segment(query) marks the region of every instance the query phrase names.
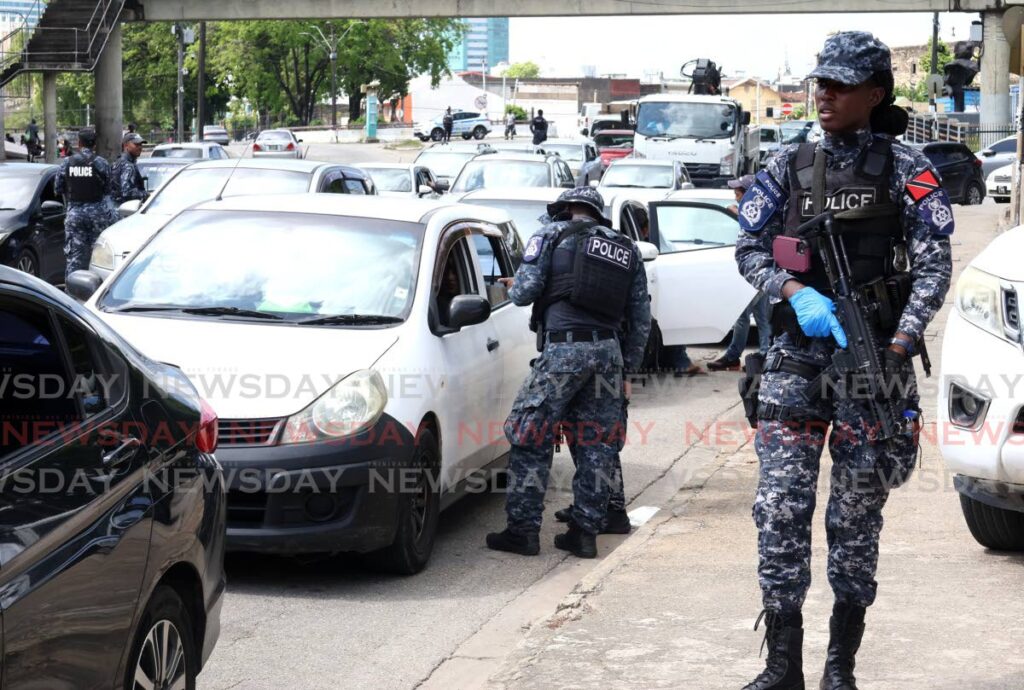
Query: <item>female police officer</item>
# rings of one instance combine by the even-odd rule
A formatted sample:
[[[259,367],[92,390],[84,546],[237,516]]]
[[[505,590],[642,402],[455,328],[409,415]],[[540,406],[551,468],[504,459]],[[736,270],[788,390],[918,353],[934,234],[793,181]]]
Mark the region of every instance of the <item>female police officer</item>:
[[[891,319],[874,323],[887,375],[903,383],[894,392],[899,408],[913,418],[917,405],[911,361],[926,327],[941,306],[950,283],[953,218],[948,199],[926,157],[891,138],[906,130],[907,114],[894,106],[890,50],[867,32],[844,32],[828,38],[812,76],[817,79],[816,104],[825,138],[820,143],[785,147],[760,173],[738,207],[742,231],[735,250],[739,271],[753,286],[768,293],[776,307],[772,325],[777,337],[767,356],[759,396],[756,447],[761,468],[753,513],[758,530],[759,570],[769,650],[766,669],[745,688],[752,690],[803,688],[801,608],[810,582],[810,539],[818,470],[827,427],[832,424],[829,448],[833,463],[826,519],[829,581],[835,596],[825,672],[820,688],[855,690],[854,657],[863,635],[865,608],[874,602],[881,514],[890,489],[910,475],[917,451],[913,428],[882,442],[862,400],[841,385],[817,395],[808,385],[829,364],[837,348],[847,348],[847,335],[836,317],[828,279],[817,256],[793,252],[797,227],[825,210],[835,213],[835,229],[843,234],[856,284],[885,287]]]

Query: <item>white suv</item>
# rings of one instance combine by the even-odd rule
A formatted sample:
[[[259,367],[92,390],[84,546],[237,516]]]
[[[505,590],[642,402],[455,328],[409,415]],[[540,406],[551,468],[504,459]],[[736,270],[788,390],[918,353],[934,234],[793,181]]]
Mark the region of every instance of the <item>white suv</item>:
[[[1000,550],[1024,551],[1024,387],[1024,352],[1022,348],[1020,296],[1024,293],[1024,225],[998,236],[965,269],[956,283],[954,305],[944,335],[938,407],[938,445],[949,469],[955,474],[954,485],[960,494],[963,513],[973,537],[984,547]]]
[[[474,138],[480,141],[493,130],[485,114],[467,111],[453,111],[452,117],[453,121],[452,136],[460,136],[464,139]],[[416,124],[413,134],[423,141],[442,141],[444,134],[444,129],[443,125],[444,113],[425,123]]]

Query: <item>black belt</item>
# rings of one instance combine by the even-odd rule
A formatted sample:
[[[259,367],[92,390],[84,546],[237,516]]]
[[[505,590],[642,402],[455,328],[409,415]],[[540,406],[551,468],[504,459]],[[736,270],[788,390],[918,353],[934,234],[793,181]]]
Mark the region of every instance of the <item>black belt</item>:
[[[807,364],[798,361],[778,351],[766,355],[763,371],[768,372],[780,371],[787,373],[796,375],[809,381],[813,381],[821,372],[824,367]]]
[[[609,329],[587,330],[574,330],[563,331],[546,331],[546,342],[553,343],[594,342],[617,338],[617,333]]]

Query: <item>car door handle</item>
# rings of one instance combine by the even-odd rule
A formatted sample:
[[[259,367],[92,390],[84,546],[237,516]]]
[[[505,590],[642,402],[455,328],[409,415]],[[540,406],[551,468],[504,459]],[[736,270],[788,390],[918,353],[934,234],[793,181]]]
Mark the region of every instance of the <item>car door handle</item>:
[[[113,467],[120,465],[133,456],[135,451],[141,446],[140,440],[133,437],[127,437],[117,448],[102,456],[102,462],[104,466]]]
[[[492,339],[488,339],[487,344],[487,351],[492,352],[498,348],[500,344],[499,340]]]

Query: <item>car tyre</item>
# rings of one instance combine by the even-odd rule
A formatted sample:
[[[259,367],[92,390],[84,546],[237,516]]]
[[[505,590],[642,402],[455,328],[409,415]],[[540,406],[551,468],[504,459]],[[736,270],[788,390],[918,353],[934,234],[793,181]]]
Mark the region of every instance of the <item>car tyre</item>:
[[[984,199],[984,190],[982,186],[976,182],[970,182],[967,186],[964,192],[964,205],[980,205]]]
[[[442,141],[444,137],[444,130],[438,127],[433,129],[430,135],[430,139],[436,142]]]
[[[439,447],[433,432],[427,429],[420,429],[416,441],[416,450],[410,467],[419,471],[415,492],[402,491],[398,495],[398,528],[392,545],[368,555],[370,564],[379,570],[400,575],[413,575],[423,570],[429,560],[436,537],[440,510],[440,497],[438,482],[440,463]],[[398,485],[403,488],[407,482],[399,481]]]
[[[481,140],[485,138],[487,131],[483,126],[479,125],[474,128],[472,134],[473,138],[477,140]]]
[[[26,247],[20,250],[14,262],[14,267],[19,270],[35,277],[40,277],[39,264],[38,260],[32,250]]]
[[[468,140],[472,138],[473,134],[472,132],[469,132],[461,134],[462,139],[464,140]]]
[[[979,544],[989,549],[1003,551],[1024,551],[1024,513],[994,507],[962,494],[960,498],[962,510],[969,529],[972,535]]]
[[[182,681],[186,690],[195,690],[200,658],[196,645],[190,614],[181,598],[172,587],[161,585],[156,588],[145,609],[135,633],[127,665],[124,686],[125,690],[139,690],[146,687],[182,687]]]

